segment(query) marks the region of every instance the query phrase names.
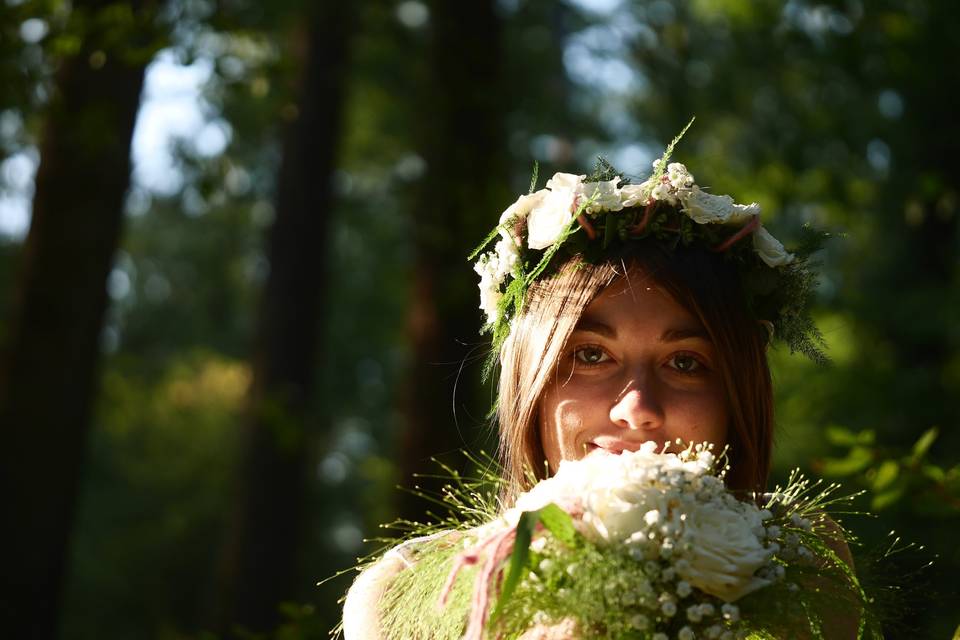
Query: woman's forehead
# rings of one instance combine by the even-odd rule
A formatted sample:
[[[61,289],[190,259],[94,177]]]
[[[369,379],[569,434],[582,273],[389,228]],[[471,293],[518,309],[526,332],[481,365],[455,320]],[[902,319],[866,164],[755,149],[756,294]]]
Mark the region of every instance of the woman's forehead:
[[[641,323],[658,327],[664,331],[678,334],[705,335],[704,327],[697,317],[677,301],[671,293],[642,271],[632,270],[603,289],[584,310],[576,325],[576,330],[590,330],[603,332],[605,327],[616,329],[616,325],[635,325]]]

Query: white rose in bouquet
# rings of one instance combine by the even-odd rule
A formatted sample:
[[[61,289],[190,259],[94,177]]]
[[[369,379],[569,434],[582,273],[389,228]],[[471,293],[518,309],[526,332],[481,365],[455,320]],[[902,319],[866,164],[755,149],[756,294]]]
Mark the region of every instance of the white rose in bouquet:
[[[690,543],[683,555],[687,562],[678,563],[677,573],[693,586],[729,602],[735,601],[751,592],[768,585],[772,582],[756,576],[756,572],[767,564],[773,556],[773,550],[764,547],[762,540],[763,525],[758,507],[733,500],[692,504],[684,523],[684,539]]]

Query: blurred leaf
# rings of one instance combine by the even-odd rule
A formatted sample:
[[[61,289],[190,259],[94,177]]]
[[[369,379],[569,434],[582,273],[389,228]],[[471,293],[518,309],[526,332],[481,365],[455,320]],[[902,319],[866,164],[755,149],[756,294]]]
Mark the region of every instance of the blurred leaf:
[[[900,468],[898,462],[891,460],[885,460],[876,471],[873,481],[873,487],[874,491],[880,492],[888,488],[898,477]]]
[[[827,428],[826,433],[827,438],[830,443],[839,446],[872,445],[875,440],[875,432],[872,430],[865,430],[858,432],[854,432],[846,428],[834,425]]]
[[[905,484],[901,483],[888,490],[877,493],[873,498],[871,502],[871,509],[874,511],[881,511],[895,504],[902,496],[906,488]]]
[[[849,452],[845,458],[828,458],[823,461],[822,472],[824,476],[831,477],[840,477],[849,476],[862,471],[866,469],[873,460],[873,455],[871,450],[858,446],[854,446]]]
[[[912,454],[912,461],[917,462],[925,456],[931,446],[938,436],[939,432],[938,427],[934,427],[927,430],[916,442],[913,447]]]

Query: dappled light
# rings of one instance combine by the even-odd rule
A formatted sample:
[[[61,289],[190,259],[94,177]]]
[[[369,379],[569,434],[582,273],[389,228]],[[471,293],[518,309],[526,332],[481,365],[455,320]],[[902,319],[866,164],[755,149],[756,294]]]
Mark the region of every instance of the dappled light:
[[[762,204],[765,226],[792,247],[810,224],[829,231],[813,303],[831,363],[821,367],[776,344],[768,351],[774,381],[776,430],[771,486],[797,467],[868,492],[855,506],[877,514],[860,528],[864,555],[895,530],[939,558],[917,581],[937,597],[904,592],[888,638],[947,637],[957,629],[955,533],[960,522],[960,267],[960,195],[956,47],[960,9],[952,3],[658,0],[302,2],[114,1],[35,2],[0,2],[0,404],[0,477],[10,489],[8,549],[21,549],[4,583],[17,614],[2,637],[192,639],[256,637],[292,640],[328,637],[354,572],[321,582],[376,550],[384,522],[425,519],[430,503],[400,486],[439,490],[435,458],[461,466],[458,451],[497,450],[489,415],[497,389],[480,377],[489,347],[468,254],[538,170],[537,190],[557,171],[589,175],[600,155],[636,184],[648,177],[665,144],[696,115],[673,157],[694,172],[704,191]]]

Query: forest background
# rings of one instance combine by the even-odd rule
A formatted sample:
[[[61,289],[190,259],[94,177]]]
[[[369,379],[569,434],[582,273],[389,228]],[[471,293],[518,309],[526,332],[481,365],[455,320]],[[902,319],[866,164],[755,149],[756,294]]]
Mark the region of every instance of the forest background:
[[[698,120],[675,152],[703,185],[762,205],[767,226],[787,240],[808,222],[837,233],[824,252],[816,312],[834,362],[823,368],[777,349],[771,351],[777,398],[776,480],[795,466],[868,493],[856,503],[877,517],[852,519],[866,553],[891,546],[890,530],[926,548],[905,551],[879,575],[861,558],[864,579],[891,584],[905,614],[886,626],[890,638],[949,638],[957,627],[960,503],[960,232],[960,178],[959,5],[949,1],[575,0],[359,0],[337,3],[296,0],[1,0],[0,15],[0,482],[5,498],[0,586],[0,632],[4,637],[201,639],[254,633],[273,638],[322,638],[335,623],[349,574],[316,587],[317,581],[351,565],[381,524],[399,516],[422,517],[426,505],[395,488],[435,469],[429,458],[494,446],[484,417],[494,392],[478,380],[484,353],[475,277],[465,257],[505,207],[527,188],[534,160],[545,177],[558,170],[588,174],[601,153],[627,174],[643,178],[665,144],[695,114]]]

